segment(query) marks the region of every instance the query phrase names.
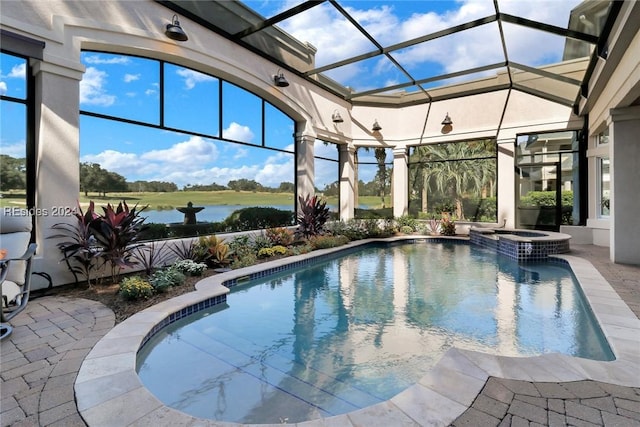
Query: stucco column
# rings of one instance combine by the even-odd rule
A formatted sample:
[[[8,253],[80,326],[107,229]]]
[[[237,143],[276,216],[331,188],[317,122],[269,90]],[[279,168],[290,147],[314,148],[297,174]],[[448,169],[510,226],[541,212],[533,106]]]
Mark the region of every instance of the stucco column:
[[[514,172],[515,164],[515,138],[504,138],[497,141],[497,218],[497,222],[499,226],[505,225],[506,227],[511,228],[515,227],[516,221],[516,205],[518,197],[516,185],[517,177]]]
[[[409,192],[408,181],[408,157],[406,148],[393,148],[393,163],[392,186],[393,210],[393,217],[400,217],[408,214],[408,196]]]
[[[33,60],[32,67],[35,78],[36,131],[35,140],[36,171],[35,218],[37,250],[38,255],[34,264],[34,271],[54,271],[53,283],[64,283],[72,280],[72,276],[64,269],[60,269],[59,262],[61,254],[56,245],[56,241],[46,238],[52,234],[51,225],[62,222],[75,222],[73,215],[77,206],[79,194],[79,101],[80,83],[85,67],[80,63],[66,62],[59,64],[37,60]]]
[[[314,195],[315,192],[314,187],[315,176],[314,167],[314,147],[315,137],[304,134],[296,134],[296,184],[297,189],[296,200],[301,196]]]
[[[640,169],[637,164],[640,157],[640,144],[638,144],[638,135],[640,135],[640,105],[628,108],[612,109],[611,114],[610,134],[611,138],[610,157],[610,182],[612,195],[610,209],[610,257],[612,261],[617,263],[640,264],[640,222],[638,214],[640,210],[640,198],[637,191],[629,190],[637,187],[640,182]]]
[[[339,165],[340,205],[340,220],[346,220],[354,218],[355,206],[355,163],[354,165],[356,148],[352,145],[342,144],[344,145],[339,145]]]

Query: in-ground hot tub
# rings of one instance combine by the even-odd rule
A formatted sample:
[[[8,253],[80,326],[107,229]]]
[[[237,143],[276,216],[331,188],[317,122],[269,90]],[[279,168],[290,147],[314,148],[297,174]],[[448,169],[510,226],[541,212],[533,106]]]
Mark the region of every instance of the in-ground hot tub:
[[[541,261],[546,259],[548,255],[567,253],[571,250],[569,243],[571,236],[567,234],[554,232],[534,230],[518,229],[488,228],[472,227],[469,231],[470,243],[494,250],[498,253],[506,256],[519,262]]]

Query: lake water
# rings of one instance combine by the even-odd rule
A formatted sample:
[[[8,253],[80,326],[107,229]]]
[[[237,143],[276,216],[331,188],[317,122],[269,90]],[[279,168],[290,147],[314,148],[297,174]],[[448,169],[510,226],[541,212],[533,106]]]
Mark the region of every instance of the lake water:
[[[221,222],[237,210],[249,207],[244,205],[205,205],[203,210],[196,214],[196,218],[198,222]],[[146,210],[141,214],[146,217],[145,223],[182,223],[184,219],[184,214],[174,209],[172,210]],[[293,205],[276,205],[268,206],[281,210],[286,210],[293,211]]]
[[[205,205],[203,210],[196,214],[196,218],[198,222],[220,222],[224,220],[235,211],[240,209],[250,207],[245,205]],[[152,210],[148,209],[142,212],[142,216],[146,218],[145,223],[182,223],[184,219],[184,214],[175,209],[169,210]],[[268,207],[272,207],[281,210],[294,211],[294,205],[273,205]],[[337,211],[337,206],[327,205],[331,211]]]

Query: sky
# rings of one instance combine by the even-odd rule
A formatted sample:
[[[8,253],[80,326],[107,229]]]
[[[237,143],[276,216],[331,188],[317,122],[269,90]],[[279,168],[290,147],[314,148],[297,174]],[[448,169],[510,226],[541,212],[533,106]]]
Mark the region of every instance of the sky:
[[[169,63],[165,69],[165,122],[167,126],[195,131],[202,135],[190,135],[81,116],[81,162],[97,162],[104,168],[125,176],[128,181],[143,180],[171,181],[182,187],[191,184],[225,184],[232,179],[254,179],[266,186],[278,187],[280,182],[294,182],[293,139],[294,123],[271,105],[266,107],[265,144],[285,151],[264,150],[205,137],[220,134],[226,139],[260,145],[262,141],[261,103],[254,95],[228,83],[223,84],[223,104],[222,121],[215,101],[219,94],[219,79]],[[160,70],[157,61],[120,55],[86,52],[81,56],[86,69],[80,88],[80,109],[147,123],[159,123],[159,96]],[[492,0],[430,1],[381,1],[340,2],[370,33],[386,46],[495,13]],[[485,26],[403,50],[394,54],[417,79],[424,78],[504,60],[503,50],[497,38],[497,26]],[[278,25],[288,33],[317,47],[316,64],[320,66],[372,50],[371,42],[355,34],[353,27],[328,4],[322,4]],[[505,24],[505,36],[510,60],[533,66],[559,61],[564,43],[562,38]],[[399,83],[406,79],[386,62],[369,60],[368,69],[356,64],[330,71],[329,75],[337,81],[360,90]],[[500,11],[560,26],[566,27],[570,10],[579,2],[562,0],[546,1],[500,1]],[[0,153],[24,157],[24,122],[22,109],[2,102]],[[25,62],[3,54],[0,66],[0,94],[24,99]],[[245,2],[264,16],[269,17],[300,2],[270,0]],[[316,169],[316,186],[321,189],[338,178],[338,169],[324,164]],[[316,143],[317,155],[337,160],[336,147]],[[372,169],[358,176],[367,181],[376,170]],[[445,51],[448,55],[434,54]]]

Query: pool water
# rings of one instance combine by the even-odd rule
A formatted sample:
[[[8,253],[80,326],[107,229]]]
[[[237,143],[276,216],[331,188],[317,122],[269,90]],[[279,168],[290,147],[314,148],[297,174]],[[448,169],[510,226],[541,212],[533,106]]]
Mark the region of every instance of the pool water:
[[[323,262],[286,272],[233,288],[226,304],[194,314],[163,329],[146,344],[138,355],[138,373],[145,386],[167,405],[198,417],[241,423],[292,423],[349,412],[387,400],[418,381],[451,346],[507,356],[528,356],[554,352],[598,360],[613,360],[613,355],[568,268],[558,264],[520,264],[483,249],[463,244],[414,243],[398,245],[376,245]]]

